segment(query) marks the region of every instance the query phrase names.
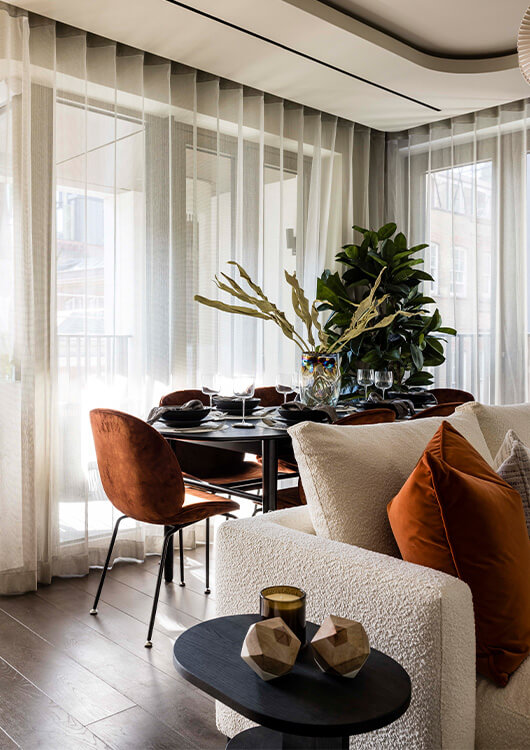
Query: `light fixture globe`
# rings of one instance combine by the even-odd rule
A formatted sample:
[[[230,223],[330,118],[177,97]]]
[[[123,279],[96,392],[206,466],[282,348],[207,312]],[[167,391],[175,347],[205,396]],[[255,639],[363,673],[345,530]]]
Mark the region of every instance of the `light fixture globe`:
[[[519,62],[519,66],[526,81],[530,84],[530,6],[526,12],[522,20],[518,33],[517,46]]]

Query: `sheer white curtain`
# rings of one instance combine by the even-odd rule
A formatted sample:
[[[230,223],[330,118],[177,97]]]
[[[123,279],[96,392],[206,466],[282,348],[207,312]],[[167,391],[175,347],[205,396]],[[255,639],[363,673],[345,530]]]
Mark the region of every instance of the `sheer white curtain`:
[[[478,400],[489,403],[511,403],[525,401],[528,396],[528,263],[527,225],[529,215],[527,197],[528,163],[528,100],[521,100],[511,104],[432,124],[403,133],[388,135],[387,215],[396,219],[408,232],[412,243],[428,242],[431,247],[425,251],[425,267],[436,279],[425,288],[436,300],[446,325],[454,326],[459,333],[447,346],[447,364],[435,370],[436,386],[461,388],[472,392]]]
[[[276,331],[255,321],[242,320],[196,305],[193,294],[214,295],[213,274],[228,270],[226,260],[237,259],[279,304],[289,309],[291,296],[283,281],[283,269],[296,270],[311,297],[316,279],[343,242],[351,240],[351,224],[382,221],[385,135],[235,84],[0,4],[0,511],[1,517],[0,594],[29,590],[54,575],[80,575],[104,559],[115,514],[100,485],[88,419],[90,408],[107,405],[142,416],[169,390],[199,385],[199,371],[216,369],[229,378],[236,370],[255,372],[258,383],[273,383],[276,371],[294,366],[296,352]],[[129,522],[120,529],[115,556],[139,559],[159,549],[159,529]]]

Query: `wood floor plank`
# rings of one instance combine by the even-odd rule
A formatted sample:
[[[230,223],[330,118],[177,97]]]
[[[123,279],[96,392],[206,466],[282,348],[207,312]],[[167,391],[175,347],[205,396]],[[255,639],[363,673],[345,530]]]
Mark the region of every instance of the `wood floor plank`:
[[[21,747],[5,733],[5,731],[0,728],[0,750],[12,750]]]
[[[117,750],[177,750],[193,750],[194,746],[186,741],[178,734],[139,707],[135,707],[90,725],[90,730],[96,735]]]
[[[127,650],[120,644],[128,640],[126,634],[115,627],[111,630],[118,641],[114,642],[108,635],[114,612],[122,614],[107,605],[103,605],[100,611],[101,615],[102,631],[107,630],[107,635],[103,635],[79,621],[70,612],[75,594],[87,595],[62,581],[57,581],[33,594],[2,600],[1,607],[10,607],[12,613],[18,609],[18,618],[38,632],[51,643],[147,712],[182,736],[186,741],[201,749],[218,748],[220,735],[215,726],[214,704],[212,700],[180,678],[174,679],[149,663],[150,650],[144,649],[142,639]],[[172,653],[169,647],[166,659],[168,668],[172,668]],[[21,601],[32,598],[33,600],[24,613]],[[62,601],[65,610],[58,605],[57,601]],[[60,588],[62,597],[56,595]]]
[[[211,600],[210,596],[195,591],[187,587],[180,587],[177,582],[169,583],[163,582],[160,593],[160,601],[177,610],[188,614],[201,621],[215,617],[215,602]],[[152,596],[155,584],[157,570],[152,573],[144,568],[143,564],[120,562],[115,565],[108,575],[111,578],[138,590],[145,594]]]
[[[103,750],[111,747],[56,704],[52,700],[3,660],[0,658],[0,725],[10,738],[25,750],[80,750],[84,749]]]
[[[150,617],[153,599],[153,594],[148,594],[133,588],[109,576],[105,582],[100,601],[108,603],[144,623],[146,632]],[[199,623],[199,619],[168,605],[164,601],[159,601],[155,629],[175,639],[183,630]],[[99,571],[91,571],[90,575],[81,578],[69,579],[72,585],[92,595],[96,593],[99,583],[100,576]]]
[[[3,611],[0,611],[0,657],[25,677],[68,713],[83,724],[92,723],[135,705],[120,693],[95,676],[34,632]]]

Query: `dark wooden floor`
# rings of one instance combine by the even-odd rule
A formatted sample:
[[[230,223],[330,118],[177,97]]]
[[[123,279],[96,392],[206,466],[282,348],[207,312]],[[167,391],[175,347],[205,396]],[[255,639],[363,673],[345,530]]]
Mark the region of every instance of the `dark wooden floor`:
[[[210,597],[204,596],[204,545],[186,553],[186,588],[163,583],[152,650],[144,649],[147,627],[159,558],[151,556],[145,564],[117,563],[107,577],[97,617],[88,615],[101,572],[95,570],[87,577],[75,579],[56,579],[36,592],[16,597],[0,597],[0,749],[20,747],[26,750],[65,750],[69,748],[115,748],[119,750],[213,749],[224,748],[225,741],[215,728],[214,701],[178,677],[172,663],[172,643],[183,630],[200,621],[214,616],[215,580]]]

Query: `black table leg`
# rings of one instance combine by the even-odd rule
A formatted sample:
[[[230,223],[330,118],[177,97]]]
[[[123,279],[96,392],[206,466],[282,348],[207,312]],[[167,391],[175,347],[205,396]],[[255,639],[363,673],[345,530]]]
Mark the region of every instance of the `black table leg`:
[[[349,750],[349,737],[324,737],[314,738],[285,734],[261,727],[257,727],[245,731],[235,736],[227,742],[226,750]]]
[[[165,562],[164,569],[164,577],[166,582],[173,582],[174,551],[174,542],[172,537],[168,546]],[[173,527],[169,526],[164,526],[164,533],[166,533]]]
[[[276,510],[277,493],[278,471],[277,446],[276,439],[262,440],[262,465],[263,487],[262,491],[263,505],[263,513]]]

